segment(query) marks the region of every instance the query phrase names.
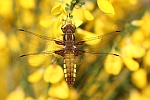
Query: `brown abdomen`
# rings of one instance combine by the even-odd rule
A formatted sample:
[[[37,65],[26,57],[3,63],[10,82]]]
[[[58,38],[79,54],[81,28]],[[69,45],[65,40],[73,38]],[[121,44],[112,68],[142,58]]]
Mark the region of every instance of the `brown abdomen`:
[[[75,58],[74,54],[70,53],[69,54],[65,54],[64,59],[64,71],[65,79],[69,86],[70,87],[74,85],[76,74],[76,69]]]

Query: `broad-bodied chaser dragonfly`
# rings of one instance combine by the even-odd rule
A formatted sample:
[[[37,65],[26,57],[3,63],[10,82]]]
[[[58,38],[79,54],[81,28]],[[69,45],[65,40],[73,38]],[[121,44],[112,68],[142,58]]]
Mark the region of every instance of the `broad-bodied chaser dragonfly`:
[[[35,53],[25,54],[20,56],[21,59],[25,57],[35,56],[39,54],[47,55],[56,54],[57,54],[63,57],[64,58],[63,65],[65,79],[68,84],[70,87],[74,85],[76,74],[76,57],[82,55],[86,53],[100,55],[110,55],[118,57],[120,57],[119,55],[111,53],[92,52],[78,49],[77,46],[77,45],[81,45],[85,44],[86,40],[77,41],[76,42],[74,32],[75,34],[76,29],[75,25],[73,25],[71,21],[66,21],[66,24],[62,26],[62,28],[61,29],[64,34],[63,36],[63,40],[51,38],[52,37],[43,36],[26,30],[20,29],[19,30],[20,33],[18,34],[23,34],[28,35],[32,37],[34,37],[49,41],[54,41],[56,44],[61,45],[64,47],[60,50],[58,50],[50,52],[48,51],[39,53]],[[121,31],[117,31],[110,33],[99,36],[90,39],[92,40],[96,39],[100,39],[109,36],[111,34],[115,34],[120,32]]]

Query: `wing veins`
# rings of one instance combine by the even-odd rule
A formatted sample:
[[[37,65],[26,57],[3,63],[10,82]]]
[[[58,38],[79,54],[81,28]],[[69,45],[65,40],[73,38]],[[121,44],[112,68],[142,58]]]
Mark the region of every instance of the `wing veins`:
[[[46,52],[34,53],[24,54],[18,57],[20,57],[21,58],[27,56],[31,56],[35,55],[46,54],[44,55],[48,54],[46,55],[51,54],[55,52],[44,51]]]
[[[123,58],[119,55],[115,53],[111,53],[101,52],[94,52],[88,51],[90,52],[86,51],[83,53],[95,54],[99,54],[104,55],[102,54],[107,55],[111,55],[120,57],[121,59]]]
[[[45,36],[38,34],[37,34],[33,32],[27,31],[28,30],[19,29],[19,31],[25,32],[29,34],[33,35],[45,40],[52,41],[56,41],[56,39],[51,37]]]
[[[110,37],[110,35],[118,34],[118,33],[122,31],[115,31],[110,33],[109,33],[98,36],[94,37],[86,38],[83,40],[80,41],[91,41],[97,39],[105,38]]]

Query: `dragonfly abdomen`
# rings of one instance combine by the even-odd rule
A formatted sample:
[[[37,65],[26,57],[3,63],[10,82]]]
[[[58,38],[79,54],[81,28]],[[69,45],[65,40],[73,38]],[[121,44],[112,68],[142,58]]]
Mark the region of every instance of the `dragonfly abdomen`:
[[[65,54],[64,59],[64,71],[65,79],[68,84],[70,87],[74,85],[76,74],[76,67],[74,54]]]

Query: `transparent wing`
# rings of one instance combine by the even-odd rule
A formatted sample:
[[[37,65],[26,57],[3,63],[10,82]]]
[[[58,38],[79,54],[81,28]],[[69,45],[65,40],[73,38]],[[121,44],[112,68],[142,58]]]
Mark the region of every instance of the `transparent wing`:
[[[32,44],[33,45],[38,46],[49,45],[51,41],[52,42],[53,41],[54,43],[57,39],[57,41],[61,41],[63,40],[52,38],[53,37],[44,36],[33,32],[27,31],[29,30],[19,29],[17,32],[18,37],[23,40],[27,42]]]
[[[122,57],[119,55],[115,53],[110,53],[110,50],[111,52],[113,47],[115,49],[114,43],[119,42],[114,39],[116,38],[120,35],[120,31],[115,31],[113,32],[102,35],[99,36],[86,38],[82,40],[77,42],[77,44],[81,45],[87,42],[92,41],[99,40],[99,39],[101,40],[100,43],[99,43],[95,45],[94,44],[90,45],[86,45],[81,47],[82,48],[78,47],[82,50],[86,52],[82,53],[84,54],[80,56],[81,61],[79,61],[83,63],[84,62],[86,64],[94,62],[99,62],[103,64],[104,63],[109,63],[118,61],[122,61]]]
[[[77,82],[79,78],[80,79],[82,80],[82,77],[86,76],[84,75],[87,74],[87,76],[92,75],[90,74],[91,72],[93,76],[94,75],[98,74],[100,70],[104,68],[106,64],[107,65],[111,65],[109,66],[112,67],[113,70],[113,66],[117,66],[119,64],[121,65],[123,60],[121,56],[115,53],[111,53],[99,52],[94,52],[84,51],[86,52],[82,55],[80,55],[80,62],[82,62],[78,64],[80,64],[77,68],[78,72],[77,70]],[[84,69],[84,73],[83,71]]]
[[[84,54],[77,56],[77,58],[76,63],[79,64],[84,64],[88,65],[96,62],[99,63],[104,64],[105,63],[120,62],[123,60],[121,56],[120,55],[116,53],[112,53],[98,52],[85,51]]]
[[[56,61],[56,58],[53,56],[54,52],[52,51],[44,51],[46,52],[32,53],[28,54],[24,54],[18,57],[17,59],[20,63],[24,63],[28,64],[32,66],[40,66],[42,64],[48,63],[52,63]]]
[[[119,54],[116,54],[116,53],[105,53],[105,52],[88,52],[87,50],[84,54],[85,54],[85,56],[87,58],[87,60],[91,62],[91,61],[94,61],[95,60],[95,61],[101,61],[101,63],[109,63],[110,62],[111,63],[111,62],[122,61],[122,57]],[[86,56],[87,56],[87,57]]]
[[[120,35],[118,34],[122,31],[115,31],[113,32],[104,34],[99,36],[86,38],[80,41],[86,41],[84,42],[92,41],[98,39],[109,39],[107,38],[112,39],[113,39],[118,35]]]
[[[86,38],[82,40],[78,41],[78,44],[81,44],[79,43],[84,44],[88,44],[81,47],[91,50],[95,52],[105,51],[106,52],[110,52],[113,47],[116,46],[120,38],[119,39],[120,33],[120,31],[116,31],[102,35],[93,37]]]

